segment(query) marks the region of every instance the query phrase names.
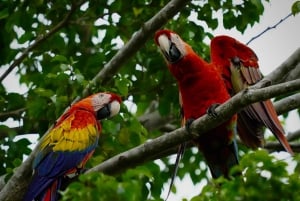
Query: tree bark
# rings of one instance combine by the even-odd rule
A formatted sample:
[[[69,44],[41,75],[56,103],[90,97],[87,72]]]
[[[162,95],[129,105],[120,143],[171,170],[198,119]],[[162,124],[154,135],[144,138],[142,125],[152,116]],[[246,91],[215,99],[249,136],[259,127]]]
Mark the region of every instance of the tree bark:
[[[153,33],[162,26],[171,18],[179,12],[190,0],[172,0],[148,21],[146,22],[140,30],[138,30],[128,42],[104,67],[94,78],[88,86],[84,89],[82,96],[77,97],[73,102],[78,101],[81,97],[85,97],[89,94],[90,88],[96,84],[104,84],[112,78],[112,77],[130,57],[136,53]],[[21,200],[24,193],[31,177],[32,172],[31,165],[37,150],[33,150],[32,152],[21,166],[16,169],[13,175],[2,189],[0,193],[0,200],[11,201]],[[50,127],[44,136],[48,133],[51,128]]]
[[[122,172],[129,168],[132,168],[148,161],[161,152],[178,145],[185,141],[190,140],[204,134],[209,130],[219,125],[246,106],[252,103],[272,98],[273,96],[285,94],[300,89],[300,79],[297,80],[260,89],[249,89],[239,93],[223,104],[216,108],[217,117],[212,117],[208,115],[205,115],[195,120],[191,125],[191,135],[186,132],[185,128],[179,128],[169,133],[167,133],[157,138],[150,140],[139,146],[131,149],[107,160],[95,167],[87,171],[86,173],[98,171],[108,174],[114,174]]]

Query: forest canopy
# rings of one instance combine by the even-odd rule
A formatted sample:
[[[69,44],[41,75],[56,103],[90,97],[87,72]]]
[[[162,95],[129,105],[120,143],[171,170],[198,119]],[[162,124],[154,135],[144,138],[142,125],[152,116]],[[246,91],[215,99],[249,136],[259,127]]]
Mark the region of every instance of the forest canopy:
[[[159,200],[163,200],[162,192],[169,183],[174,169],[174,159],[171,155],[177,153],[177,145],[192,138],[180,126],[180,112],[177,83],[166,67],[165,62],[153,40],[154,33],[162,27],[174,30],[191,45],[198,54],[208,61],[210,48],[206,41],[214,37],[211,31],[223,26],[227,29],[235,28],[242,33],[249,27],[259,22],[264,10],[264,5],[271,2],[254,0],[246,1],[217,0],[199,1],[173,0],[150,1],[146,0],[122,1],[115,0],[103,1],[98,0],[60,1],[22,1],[15,0],[0,2],[0,64],[1,68],[0,81],[0,156],[2,163],[0,167],[0,200],[20,200],[25,191],[32,174],[31,165],[35,152],[28,147],[32,144],[29,139],[19,137],[25,134],[38,134],[41,138],[70,105],[82,98],[99,91],[109,91],[119,94],[123,101],[120,114],[102,123],[103,128],[99,144],[93,156],[87,165],[87,172],[74,180],[62,194],[62,200]],[[258,199],[273,200],[280,197],[284,200],[300,200],[297,192],[300,187],[299,172],[299,144],[300,130],[288,134],[287,137],[296,155],[285,160],[280,160],[271,153],[283,150],[273,136],[267,137],[265,149],[254,151],[239,143],[240,165],[233,170],[244,170],[244,176],[238,179],[228,180],[223,178],[212,180],[203,158],[194,146],[187,148],[179,166],[177,177],[181,179],[188,174],[194,184],[206,183],[202,192],[191,200],[247,200]],[[252,102],[272,98],[278,114],[287,118],[289,111],[299,108],[300,49],[298,49],[263,80],[271,80],[272,86],[263,87],[259,84],[248,92],[258,95],[252,99],[239,94],[232,102],[236,108],[229,103],[217,111],[228,117]],[[219,122],[206,116],[195,122],[193,129],[197,130],[213,128]],[[23,92],[10,92],[3,83],[11,75],[15,76],[19,85],[27,89]],[[300,9],[300,1],[295,1],[291,8],[292,15],[296,15]],[[16,127],[7,124],[8,120],[18,122]],[[290,173],[286,167],[293,163],[294,170]],[[182,187],[174,185],[172,191]],[[273,94],[265,93],[269,89]],[[245,100],[241,105],[238,100]]]

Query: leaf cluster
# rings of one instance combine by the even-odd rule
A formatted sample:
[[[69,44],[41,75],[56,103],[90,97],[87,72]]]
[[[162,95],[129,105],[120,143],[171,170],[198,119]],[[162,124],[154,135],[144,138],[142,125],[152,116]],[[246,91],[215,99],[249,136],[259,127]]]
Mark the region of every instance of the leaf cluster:
[[[242,172],[241,176],[231,180],[229,180],[222,178],[215,180],[204,187],[200,195],[194,197],[190,201],[223,200],[221,201],[234,200],[277,200],[284,201],[299,200],[300,198],[296,190],[300,188],[299,175],[299,166],[298,162],[295,169],[291,168],[285,160],[279,160],[264,150],[257,151],[245,154],[242,158],[239,165],[234,168],[231,173]],[[299,157],[298,155],[295,159],[296,162]]]

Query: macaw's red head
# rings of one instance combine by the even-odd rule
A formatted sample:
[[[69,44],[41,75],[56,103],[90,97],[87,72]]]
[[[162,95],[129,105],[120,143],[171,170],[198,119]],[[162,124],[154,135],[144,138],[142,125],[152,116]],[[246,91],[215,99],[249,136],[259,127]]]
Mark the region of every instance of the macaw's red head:
[[[112,93],[104,92],[100,92],[102,93],[97,93],[90,96],[74,104],[70,109],[70,110],[75,109],[84,109],[93,112],[96,116],[98,120],[99,120],[114,116],[114,115],[118,114],[118,113],[120,109],[121,99],[118,95]]]
[[[185,56],[187,53],[187,49],[188,45],[174,32],[169,30],[160,30],[156,32],[155,37],[155,43],[157,44],[161,51],[166,61],[171,64],[175,63]]]
[[[193,51],[192,47],[182,40],[179,35],[172,31],[168,30],[159,30],[155,35],[155,42],[161,51],[162,54],[168,65],[167,65],[170,71],[173,75],[179,82],[185,79],[185,75],[190,74],[199,73],[203,67],[207,65],[207,63]]]

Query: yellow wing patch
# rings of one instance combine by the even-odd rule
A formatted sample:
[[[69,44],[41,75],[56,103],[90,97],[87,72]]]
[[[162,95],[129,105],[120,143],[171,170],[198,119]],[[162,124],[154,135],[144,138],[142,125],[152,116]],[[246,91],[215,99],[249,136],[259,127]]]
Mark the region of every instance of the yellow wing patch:
[[[84,114],[77,114],[75,112],[68,117],[60,124],[52,129],[48,134],[43,140],[40,145],[42,150],[47,147],[51,147],[53,151],[80,151],[88,148],[96,143],[99,136],[98,123],[95,117],[91,118],[91,114],[86,114],[88,112],[83,112]],[[72,123],[76,117],[76,115],[89,115],[87,122],[82,121],[81,123],[86,125],[79,128],[75,128],[77,127],[72,126]]]

